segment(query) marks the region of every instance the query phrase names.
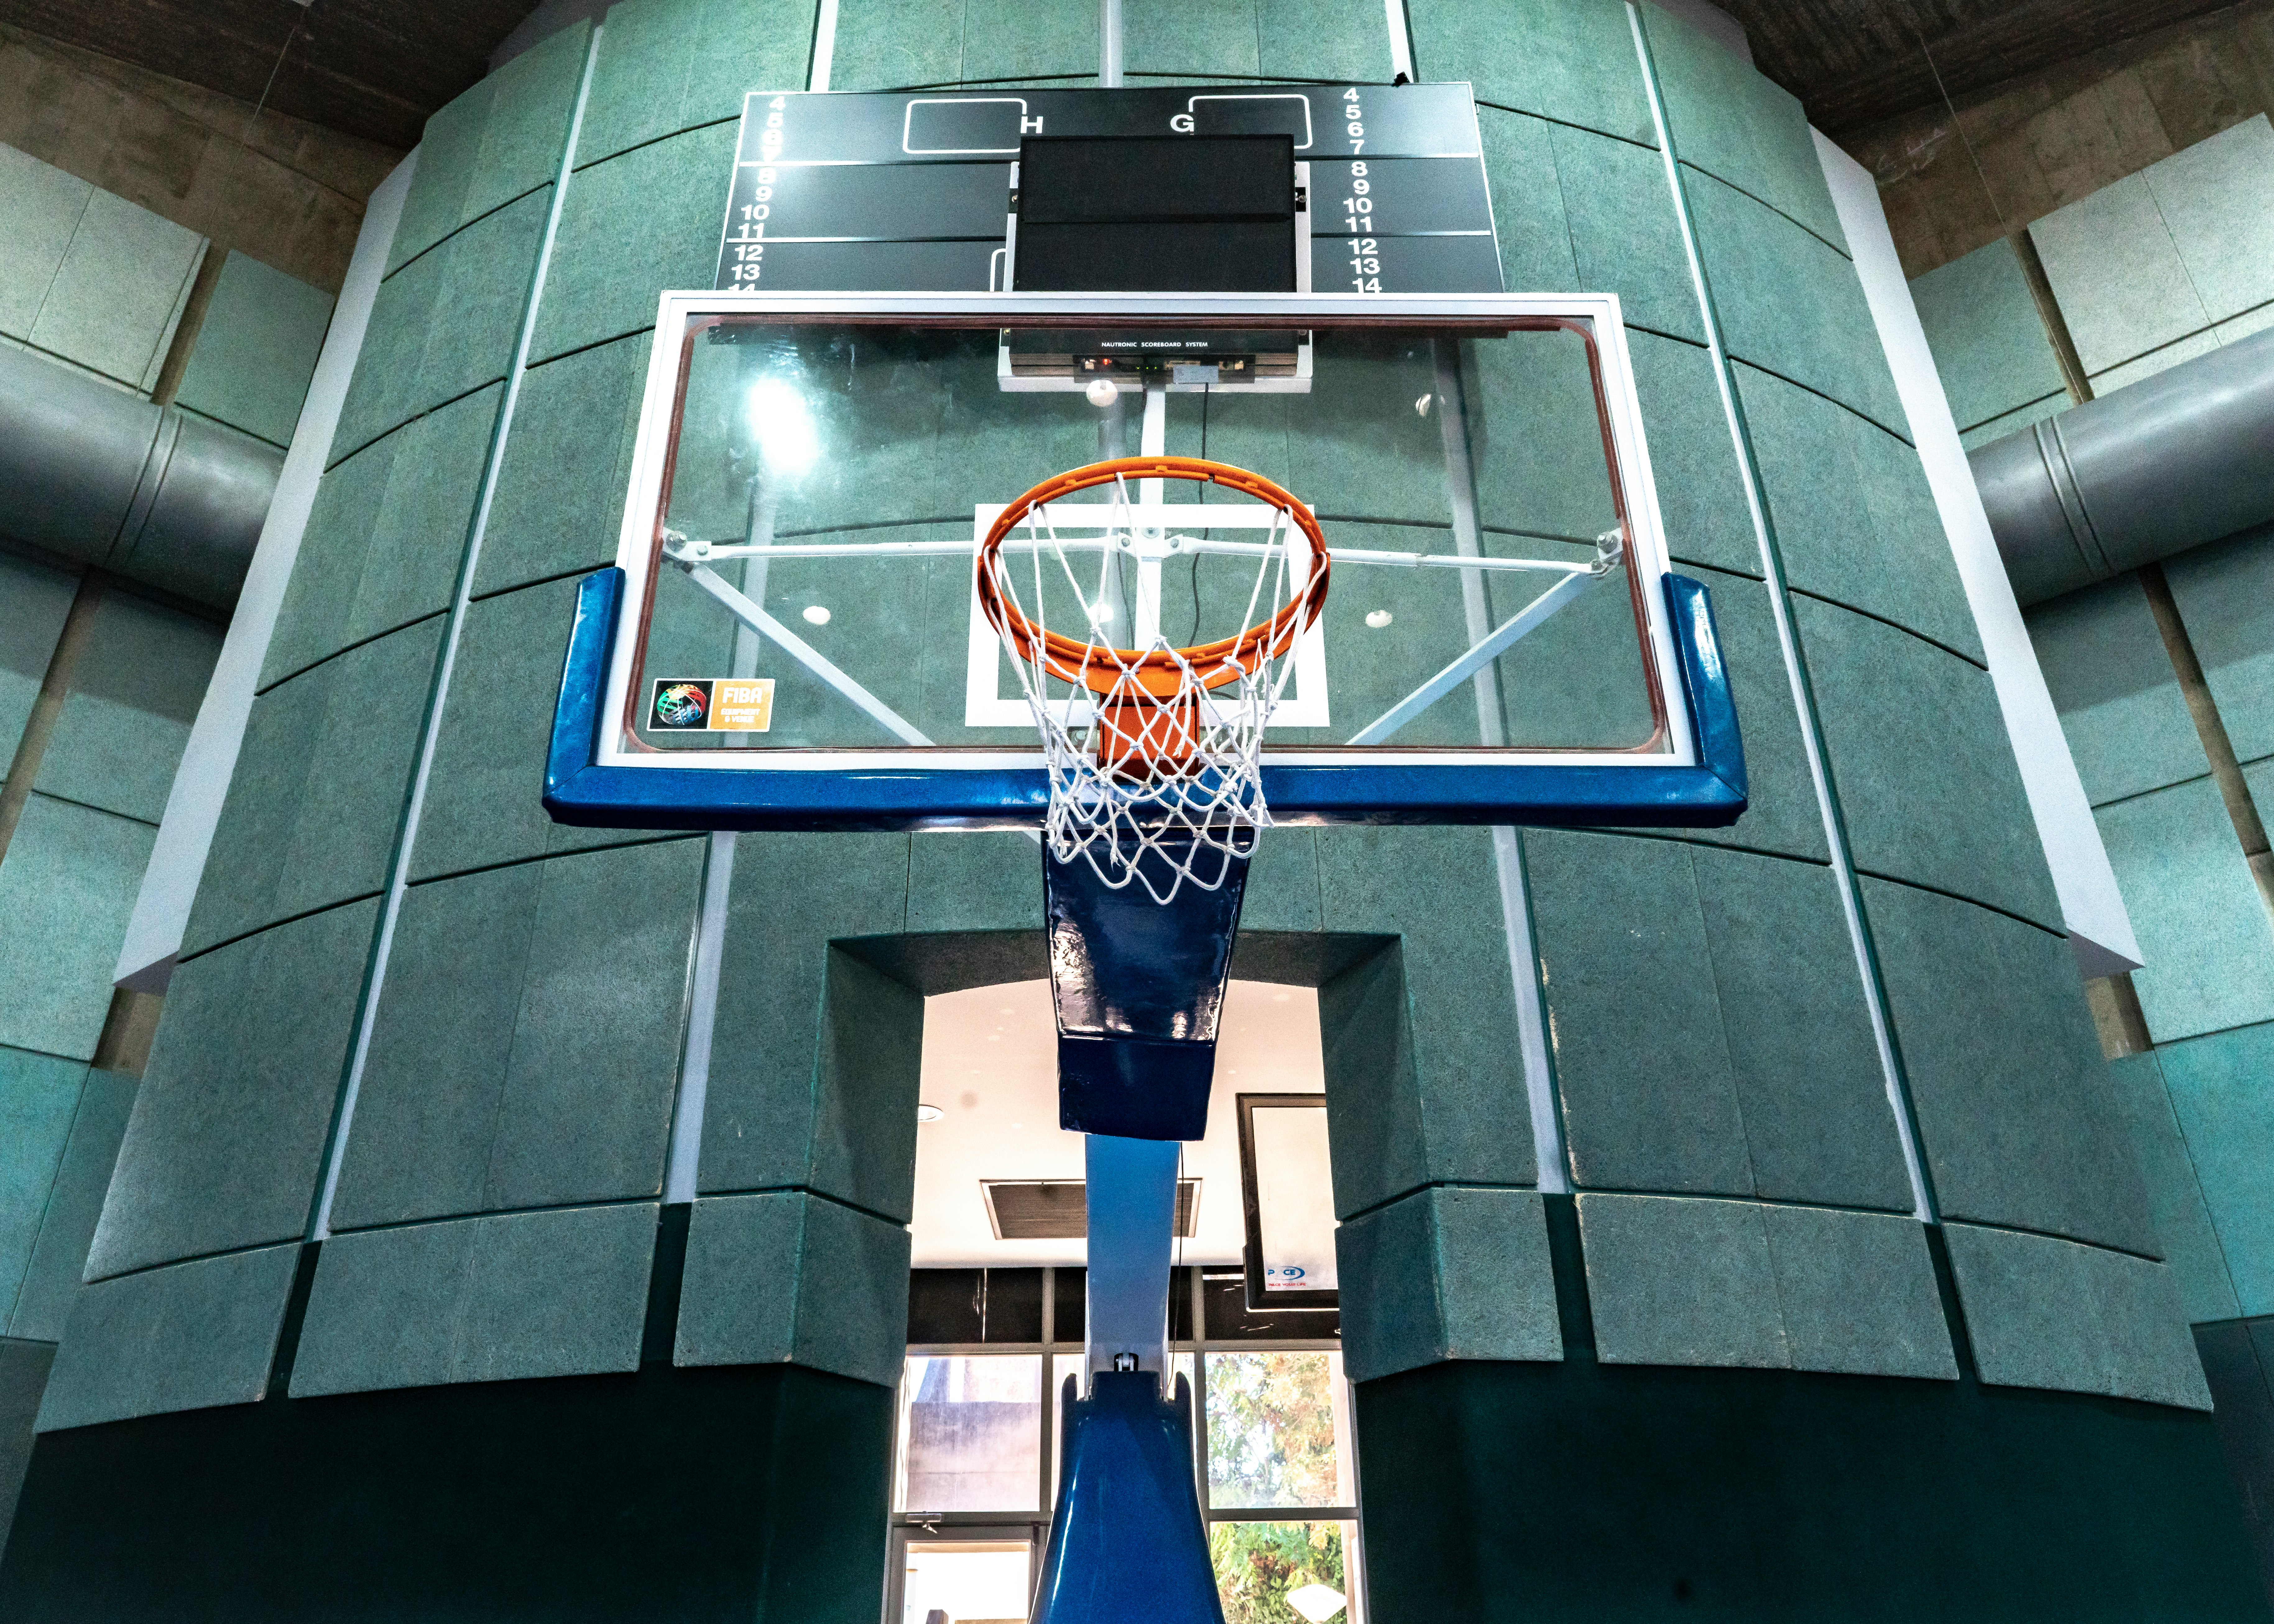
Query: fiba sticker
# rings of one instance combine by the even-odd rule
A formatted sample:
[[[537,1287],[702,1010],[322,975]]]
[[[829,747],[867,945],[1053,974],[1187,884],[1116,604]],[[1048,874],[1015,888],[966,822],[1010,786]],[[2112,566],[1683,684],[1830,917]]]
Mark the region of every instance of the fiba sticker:
[[[1302,1289],[1307,1279],[1307,1270],[1298,1264],[1273,1267],[1266,1267],[1265,1273],[1265,1290]]]
[[[648,729],[656,732],[682,732],[763,733],[770,731],[774,679],[658,679],[652,682]]]

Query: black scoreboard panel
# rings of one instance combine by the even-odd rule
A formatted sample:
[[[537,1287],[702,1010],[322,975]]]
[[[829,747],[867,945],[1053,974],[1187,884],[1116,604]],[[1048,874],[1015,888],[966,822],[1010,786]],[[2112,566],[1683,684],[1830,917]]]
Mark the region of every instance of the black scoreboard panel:
[[[1308,283],[1314,291],[1444,293],[1503,290],[1472,101],[1468,86],[1213,85],[1118,89],[1028,89],[921,94],[753,93],[746,99],[715,286],[769,290],[1005,291],[1014,164],[1025,139],[1282,135],[1308,174]],[[1130,231],[1133,248],[1148,242],[1140,227]]]

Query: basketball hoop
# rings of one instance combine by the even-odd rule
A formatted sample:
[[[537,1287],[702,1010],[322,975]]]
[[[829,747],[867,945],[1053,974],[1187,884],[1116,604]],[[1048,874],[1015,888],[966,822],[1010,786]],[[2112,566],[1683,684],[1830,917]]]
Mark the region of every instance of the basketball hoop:
[[[1152,456],[1107,461],[1060,474],[1033,487],[998,515],[978,549],[975,581],[983,613],[1002,637],[1041,733],[1050,779],[1046,840],[1060,863],[1083,855],[1104,884],[1118,890],[1135,880],[1161,904],[1186,883],[1213,891],[1253,852],[1257,831],[1270,825],[1261,786],[1260,753],[1264,728],[1294,674],[1294,650],[1324,606],[1331,560],[1317,521],[1299,500],[1269,478],[1230,465],[1186,457]],[[1224,553],[1255,564],[1241,631],[1211,641],[1176,646],[1159,633],[1159,566],[1171,557]],[[1129,481],[1210,484],[1252,498],[1274,510],[1261,542],[1205,540],[1169,532],[1168,519],[1209,513],[1132,496]],[[1116,647],[1103,629],[1115,619],[1121,561],[1131,557],[1139,564],[1137,628],[1144,647]],[[1070,590],[1081,635],[1049,629],[1045,605]],[[1073,558],[1094,552],[1100,567],[1086,584]],[[1076,492],[1109,486],[1107,502],[1067,503]],[[1006,548],[1031,555],[1024,571],[1005,557]],[[1259,622],[1255,610],[1268,601],[1277,607]]]

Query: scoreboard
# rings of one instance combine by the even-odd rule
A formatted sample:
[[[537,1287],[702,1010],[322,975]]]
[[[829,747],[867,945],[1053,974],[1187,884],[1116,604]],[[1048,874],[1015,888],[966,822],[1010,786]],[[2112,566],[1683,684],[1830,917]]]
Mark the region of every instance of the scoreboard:
[[[1010,89],[931,94],[751,93],[745,100],[714,287],[772,291],[1014,291],[1017,158],[1026,139],[1284,135],[1292,143],[1299,222],[1297,274],[1302,291],[1362,293],[1501,292],[1503,289],[1472,96],[1468,85],[1243,85],[1220,84],[1118,89]]]

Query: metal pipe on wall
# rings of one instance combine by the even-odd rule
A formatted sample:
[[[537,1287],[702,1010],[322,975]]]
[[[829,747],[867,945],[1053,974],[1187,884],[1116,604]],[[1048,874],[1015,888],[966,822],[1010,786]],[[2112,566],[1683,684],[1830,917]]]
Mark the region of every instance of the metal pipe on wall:
[[[282,452],[246,435],[134,395],[25,349],[0,347],[0,534],[223,610],[234,605],[283,462]]]
[[[2180,365],[1973,451],[1969,461],[2002,557],[2021,604],[2031,605],[2274,520],[2274,328]]]

